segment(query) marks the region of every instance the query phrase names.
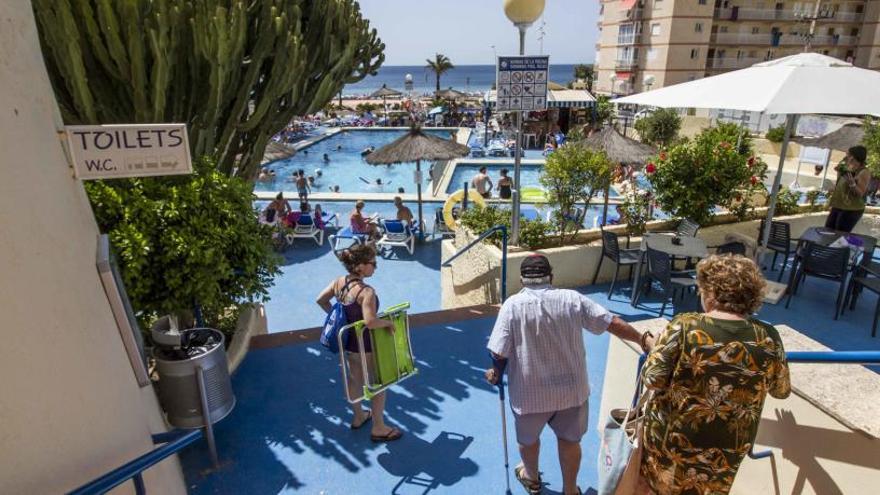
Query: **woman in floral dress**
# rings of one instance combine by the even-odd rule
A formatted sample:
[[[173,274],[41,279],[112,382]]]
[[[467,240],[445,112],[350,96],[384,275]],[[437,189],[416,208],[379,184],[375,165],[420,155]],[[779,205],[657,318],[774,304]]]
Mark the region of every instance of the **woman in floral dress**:
[[[725,494],[729,492],[741,461],[751,448],[756,436],[766,393],[781,399],[790,394],[789,374],[782,342],[775,328],[752,317],[761,304],[766,282],[754,262],[743,256],[711,256],[697,264],[697,279],[704,313],[681,314],[672,321],[657,341],[642,371],[643,384],[655,392],[646,409],[643,458],[641,467],[643,492],[664,495]]]

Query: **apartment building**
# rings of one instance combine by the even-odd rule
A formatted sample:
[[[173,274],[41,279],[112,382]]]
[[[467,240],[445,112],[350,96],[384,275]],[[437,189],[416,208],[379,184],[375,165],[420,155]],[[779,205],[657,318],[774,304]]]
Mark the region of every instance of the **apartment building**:
[[[600,94],[627,95],[747,67],[756,63],[802,52],[807,49],[849,61],[860,67],[880,70],[880,0],[838,1],[813,0],[791,1],[757,0],[601,0],[600,4],[599,39],[596,48],[597,79],[594,88]]]

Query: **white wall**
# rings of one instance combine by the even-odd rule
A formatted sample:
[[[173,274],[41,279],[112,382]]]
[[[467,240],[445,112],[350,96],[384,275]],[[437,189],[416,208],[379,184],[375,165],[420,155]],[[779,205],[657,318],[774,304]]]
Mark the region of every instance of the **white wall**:
[[[97,228],[81,184],[73,179],[56,132],[62,125],[41,55],[30,2],[23,0],[0,1],[0,173],[0,310],[3,337],[0,358],[0,494],[60,493],[72,489],[153,448],[149,433],[165,430],[152,388],[139,389],[125,353],[95,266]],[[147,491],[165,494],[186,493],[177,459],[170,459],[146,472]],[[130,482],[121,492],[132,492]]]

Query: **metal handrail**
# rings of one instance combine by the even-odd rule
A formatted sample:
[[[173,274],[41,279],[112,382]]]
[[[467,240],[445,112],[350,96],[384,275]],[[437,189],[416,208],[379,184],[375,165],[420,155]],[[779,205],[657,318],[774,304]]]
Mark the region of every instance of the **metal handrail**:
[[[875,365],[880,364],[880,351],[791,351],[786,353],[786,358],[788,363],[819,364],[846,364]],[[754,443],[748,454],[751,459],[760,459],[773,456],[773,451],[769,450],[758,452],[754,452]],[[637,383],[641,383],[639,377],[641,373],[641,369],[645,361],[646,354],[642,354],[638,362],[637,379]]]
[[[82,495],[103,494],[124,483],[129,480],[133,480],[136,495],[142,495],[146,493],[142,476],[143,471],[171,456],[203,437],[203,430],[197,429],[189,431],[174,431],[153,436],[154,443],[167,443],[139,457],[72,491],[67,495]]]
[[[506,299],[507,291],[507,257],[508,231],[506,226],[500,224],[492,227],[483,232],[474,240],[454,254],[440,265],[443,267],[449,267],[453,261],[469,250],[477,244],[496,232],[501,231],[502,235],[501,293],[501,299],[503,303]]]

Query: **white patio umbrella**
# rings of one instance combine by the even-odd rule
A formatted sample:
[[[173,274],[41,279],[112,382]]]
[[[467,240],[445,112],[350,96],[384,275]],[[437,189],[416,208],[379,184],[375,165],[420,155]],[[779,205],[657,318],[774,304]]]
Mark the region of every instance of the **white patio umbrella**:
[[[798,115],[813,114],[880,115],[880,72],[859,68],[836,58],[814,53],[804,53],[757,64],[747,68],[617,99],[612,102],[670,108],[697,108],[726,109],[787,115],[779,165],[771,191],[771,201],[762,238],[765,246],[769,236],[770,222],[773,216],[787,149]]]

